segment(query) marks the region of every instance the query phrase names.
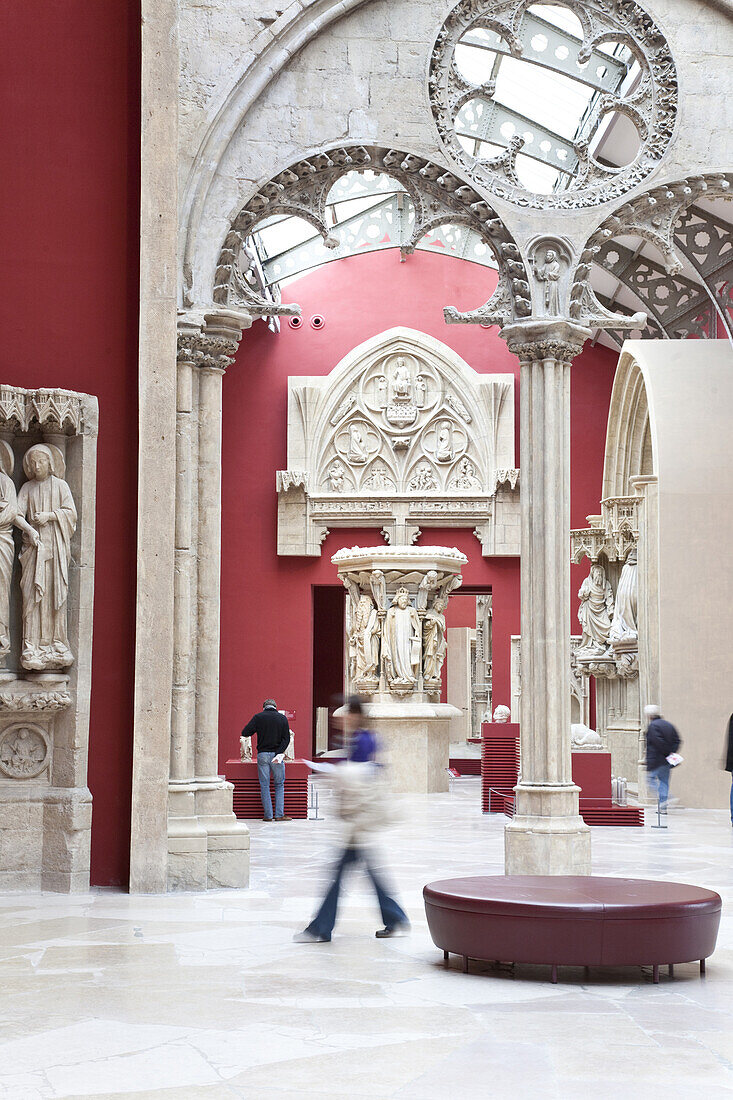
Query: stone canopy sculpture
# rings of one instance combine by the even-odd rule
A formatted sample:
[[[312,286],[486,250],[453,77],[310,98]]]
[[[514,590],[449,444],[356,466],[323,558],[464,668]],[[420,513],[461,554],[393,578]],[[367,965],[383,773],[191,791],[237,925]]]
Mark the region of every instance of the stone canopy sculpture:
[[[441,686],[441,673],[446,654],[446,626],[445,613],[451,591],[461,583],[459,570],[467,559],[456,550],[440,547],[383,547],[342,549],[332,559],[349,594],[347,608],[348,688],[383,702],[398,698],[424,699],[439,703]]]
[[[578,593],[580,604],[578,611],[578,620],[583,631],[579,651],[601,653],[607,648],[614,606],[613,591],[602,566],[596,563],[591,566],[590,574],[583,582]]]
[[[71,541],[77,522],[77,512],[69,487],[63,479],[63,459],[46,444],[36,444],[27,451],[23,460],[23,469],[28,479],[18,492],[16,521],[24,530],[23,547],[20,554],[23,610],[23,644],[21,663],[26,669],[35,670],[67,668],[74,659],[68,643],[67,628],[67,606]]]

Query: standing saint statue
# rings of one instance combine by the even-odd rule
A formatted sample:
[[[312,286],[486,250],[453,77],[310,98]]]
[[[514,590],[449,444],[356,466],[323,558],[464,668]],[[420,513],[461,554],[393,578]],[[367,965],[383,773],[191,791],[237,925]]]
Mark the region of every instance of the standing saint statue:
[[[634,547],[629,553],[622,569],[617,588],[615,609],[608,637],[609,644],[621,642],[631,643],[638,640],[638,599],[637,552]]]
[[[377,611],[371,598],[364,593],[360,598],[356,610],[349,639],[350,673],[352,682],[375,677],[379,659],[379,623]]]
[[[556,251],[551,249],[546,251],[544,263],[536,265],[536,278],[545,284],[544,291],[544,315],[553,316],[559,315],[560,310],[559,301],[559,283],[561,271],[561,265]]]
[[[394,600],[387,613],[384,629],[382,647],[383,665],[389,685],[393,688],[414,688],[419,676],[421,660],[421,627],[420,618],[415,608],[410,605],[409,594],[407,588],[401,587],[397,592]]]
[[[13,535],[13,528],[16,523],[17,511],[16,490],[11,479],[14,463],[12,448],[3,440],[0,444],[0,656],[6,655],[10,649],[10,593],[15,549]]]
[[[50,447],[44,444],[31,446],[24,456],[23,469],[28,479],[18,493],[18,518],[25,520],[32,530],[25,530],[20,558],[23,611],[23,644],[21,663],[25,669],[37,670],[69,667],[74,659],[68,644],[67,629],[67,605],[72,537],[77,525],[77,511],[67,482],[54,473],[54,456]]]
[[[446,627],[445,612],[447,605],[447,600],[436,597],[431,608],[426,613],[423,625],[423,673],[425,682],[440,680],[442,668],[445,658],[447,645],[445,637]]]
[[[607,646],[614,606],[613,593],[602,566],[596,563],[592,565],[589,576],[584,580],[578,593],[580,604],[577,617],[583,631],[579,649],[594,652],[603,652]]]

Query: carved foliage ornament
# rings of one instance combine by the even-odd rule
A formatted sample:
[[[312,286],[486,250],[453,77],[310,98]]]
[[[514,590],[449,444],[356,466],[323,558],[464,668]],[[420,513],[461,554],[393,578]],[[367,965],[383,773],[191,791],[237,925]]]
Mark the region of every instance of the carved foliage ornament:
[[[583,67],[603,44],[620,43],[629,49],[640,69],[640,76],[628,93],[606,93],[600,96],[597,107],[600,115],[619,111],[632,119],[641,140],[639,152],[631,164],[623,168],[610,168],[598,162],[589,151],[587,141],[572,145],[578,167],[566,190],[546,195],[528,192],[518,181],[515,160],[525,144],[525,137],[515,136],[499,156],[489,159],[474,158],[462,145],[456,133],[457,114],[471,100],[484,100],[487,110],[492,108],[495,81],[476,86],[462,76],[456,63],[455,49],[469,32],[489,32],[499,40],[496,49],[520,59],[529,50],[520,34],[523,19],[533,0],[460,0],[442,27],[435,44],[431,60],[429,86],[433,115],[441,138],[450,156],[475,180],[498,197],[532,208],[577,209],[596,205],[618,198],[643,181],[658,165],[669,144],[674,130],[678,94],[676,69],[665,38],[650,16],[632,0],[565,0],[564,4],[578,16],[583,30],[583,40],[577,53],[577,63]],[[553,60],[546,67],[560,69]]]
[[[466,180],[423,157],[395,149],[361,145],[334,148],[294,164],[260,187],[234,219],[219,256],[213,295],[215,304],[246,311],[253,316],[300,313],[299,305],[275,306],[248,285],[243,269],[251,264],[246,242],[259,223],[275,215],[301,217],[320,233],[327,248],[334,249],[340,242],[327,222],[327,200],[334,183],[348,172],[368,170],[385,173],[402,185],[411,199],[415,214],[415,229],[402,254],[411,254],[425,235],[446,224],[461,225],[477,233],[491,249],[498,264],[499,282],[491,301],[481,307],[479,321],[487,325],[501,325],[530,314],[529,283],[524,262],[514,240],[497,213]],[[448,321],[465,319],[455,310],[448,310]]]

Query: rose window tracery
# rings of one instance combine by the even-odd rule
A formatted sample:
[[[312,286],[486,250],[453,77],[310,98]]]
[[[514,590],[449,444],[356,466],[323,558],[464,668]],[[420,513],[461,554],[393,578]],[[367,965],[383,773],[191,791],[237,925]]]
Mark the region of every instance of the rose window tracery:
[[[663,157],[674,131],[677,100],[677,72],[666,40],[650,16],[632,0],[571,0],[566,4],[532,3],[524,0],[460,0],[440,30],[431,59],[430,92],[434,118],[447,152],[476,180],[497,196],[531,207],[568,209],[585,207],[618,198],[649,175]],[[605,141],[611,127],[615,127],[613,160],[608,156]]]

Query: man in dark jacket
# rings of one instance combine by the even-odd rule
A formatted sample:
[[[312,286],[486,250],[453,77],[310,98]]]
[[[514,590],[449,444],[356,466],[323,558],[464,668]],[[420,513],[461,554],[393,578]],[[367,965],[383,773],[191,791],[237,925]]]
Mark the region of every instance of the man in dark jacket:
[[[270,792],[270,772],[272,771],[275,787],[275,809],[274,820],[279,821],[291,820],[284,815],[284,788],[285,774],[284,755],[290,741],[290,733],[288,719],[279,712],[273,699],[266,699],[263,704],[263,710],[253,716],[242,731],[242,737],[257,736],[257,764],[261,798],[265,821],[273,821],[273,810]]]
[[[671,766],[667,759],[673,753],[678,752],[681,742],[678,732],[672,724],[661,717],[660,709],[653,704],[644,708],[644,714],[648,721],[646,737],[646,765],[650,780],[657,790],[659,802],[662,809],[666,809],[669,793],[669,779]]]

